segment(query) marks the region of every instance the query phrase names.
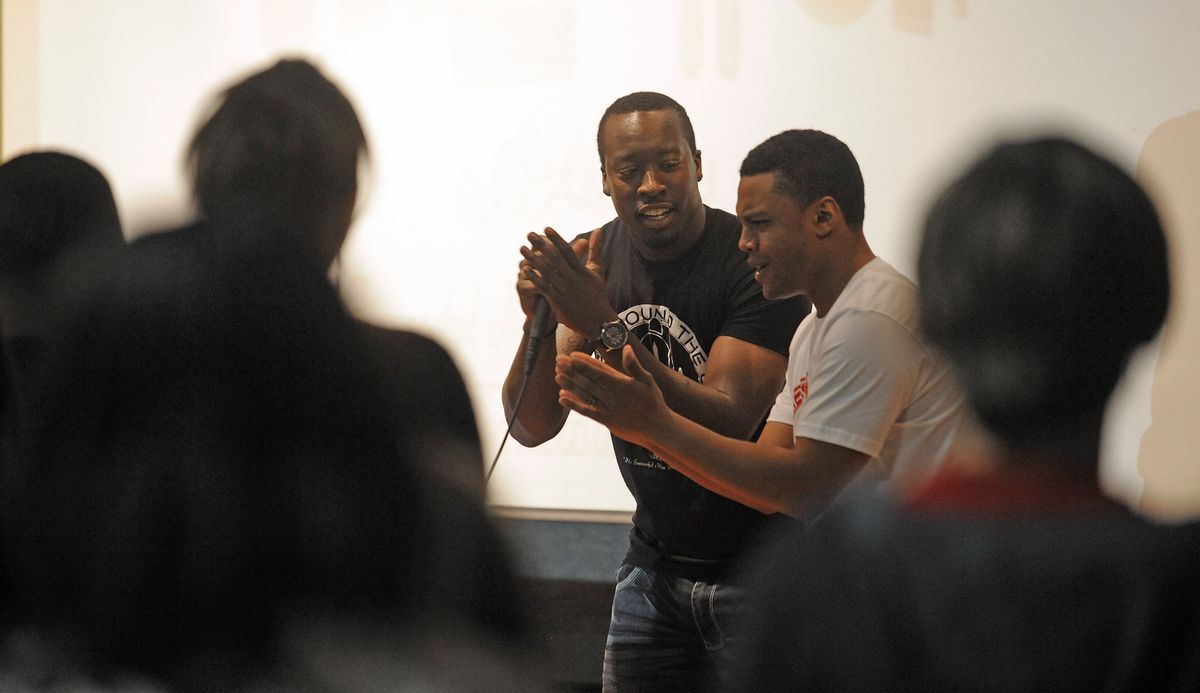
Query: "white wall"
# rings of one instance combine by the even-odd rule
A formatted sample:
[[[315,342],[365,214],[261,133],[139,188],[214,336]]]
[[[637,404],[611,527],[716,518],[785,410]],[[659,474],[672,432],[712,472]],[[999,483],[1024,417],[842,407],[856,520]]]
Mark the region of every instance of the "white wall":
[[[202,102],[222,84],[284,52],[315,57],[354,98],[374,143],[375,185],[344,255],[343,288],[360,311],[376,319],[432,333],[454,353],[470,385],[490,458],[504,429],[498,392],[522,324],[512,285],[524,234],[550,224],[568,235],[592,228],[613,215],[600,190],[594,136],[597,118],[612,99],[634,90],[663,90],[689,108],[704,157],[703,196],[710,205],[733,209],[740,158],[757,142],[789,126],[823,128],[847,142],[860,159],[867,185],[867,233],[876,252],[912,275],[916,230],[926,201],[954,169],[997,136],[1046,128],[1066,129],[1155,180],[1156,157],[1142,155],[1148,137],[1169,120],[1185,118],[1173,141],[1200,142],[1194,115],[1200,105],[1196,40],[1200,3],[1189,1],[1035,0],[450,0],[183,0],[28,0],[17,10],[5,1],[5,38],[31,31],[37,38],[15,58],[5,46],[4,155],[32,147],[59,147],[82,153],[109,174],[130,232],[163,225],[187,213],[179,156]],[[573,420],[556,440],[533,451],[508,444],[490,487],[493,503],[534,507],[630,509],[633,504],[612,461],[606,434],[592,422]],[[1106,450],[1107,481],[1118,494],[1136,501],[1151,467],[1137,459],[1151,417],[1151,388],[1158,362],[1156,349],[1137,364],[1115,407]],[[1175,392],[1153,411],[1198,411],[1200,372],[1183,379],[1159,375]],[[1163,483],[1176,508],[1200,507],[1199,472],[1186,484]],[[1168,429],[1159,450],[1200,450],[1194,425]],[[1176,251],[1195,244],[1196,214],[1175,219]],[[1175,325],[1197,325],[1200,300],[1176,304]],[[1167,347],[1187,353],[1177,336]]]

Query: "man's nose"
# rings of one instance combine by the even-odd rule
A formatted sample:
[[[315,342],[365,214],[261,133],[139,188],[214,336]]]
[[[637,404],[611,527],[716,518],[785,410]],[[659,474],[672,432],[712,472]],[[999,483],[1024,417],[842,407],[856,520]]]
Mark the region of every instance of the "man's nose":
[[[744,252],[750,252],[753,248],[753,242],[752,235],[748,227],[743,224],[741,228],[738,245],[739,249]]]
[[[660,181],[652,167],[647,169],[644,174],[638,189],[639,194],[651,197],[657,196],[666,188]]]

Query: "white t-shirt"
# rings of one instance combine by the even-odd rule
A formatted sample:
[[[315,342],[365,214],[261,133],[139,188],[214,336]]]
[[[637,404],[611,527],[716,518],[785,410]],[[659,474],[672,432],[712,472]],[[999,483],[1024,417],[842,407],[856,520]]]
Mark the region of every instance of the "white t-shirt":
[[[864,453],[873,458],[863,476],[883,475],[894,483],[908,483],[934,470],[946,456],[964,421],[965,402],[955,380],[947,366],[917,336],[918,303],[916,286],[882,259],[876,258],[856,272],[824,317],[812,314],[800,324],[791,342],[786,383],[769,415],[769,420],[792,425],[795,436],[826,442]]]

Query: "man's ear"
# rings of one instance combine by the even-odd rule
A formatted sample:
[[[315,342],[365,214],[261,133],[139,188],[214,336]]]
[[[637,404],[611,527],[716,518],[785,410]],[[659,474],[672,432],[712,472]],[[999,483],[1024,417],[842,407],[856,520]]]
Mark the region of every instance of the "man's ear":
[[[835,199],[827,195],[817,200],[810,208],[810,213],[814,215],[814,224],[818,238],[823,238],[829,235],[838,227],[844,225],[844,221],[840,207]]]
[[[601,166],[602,182],[602,190],[605,196],[611,196],[611,188],[604,165]]]
[[[696,169],[696,179],[698,182],[703,179],[702,167],[701,150],[696,150],[693,155],[693,157]]]

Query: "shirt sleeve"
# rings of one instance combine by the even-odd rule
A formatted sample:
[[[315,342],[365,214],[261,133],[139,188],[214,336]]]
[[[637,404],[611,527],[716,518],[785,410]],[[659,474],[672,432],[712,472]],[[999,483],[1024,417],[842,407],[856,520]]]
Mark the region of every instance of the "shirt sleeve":
[[[829,325],[817,352],[813,356],[807,376],[808,395],[792,417],[794,435],[839,445],[875,457],[879,455],[890,431],[913,396],[917,384],[923,349],[909,330],[889,317],[873,311],[852,310],[839,315],[835,323]],[[788,393],[781,393],[776,408]]]
[[[768,415],[767,420],[769,422],[785,423],[789,425],[794,425],[794,406],[791,391],[790,381],[785,383],[779,394],[777,396]]]

